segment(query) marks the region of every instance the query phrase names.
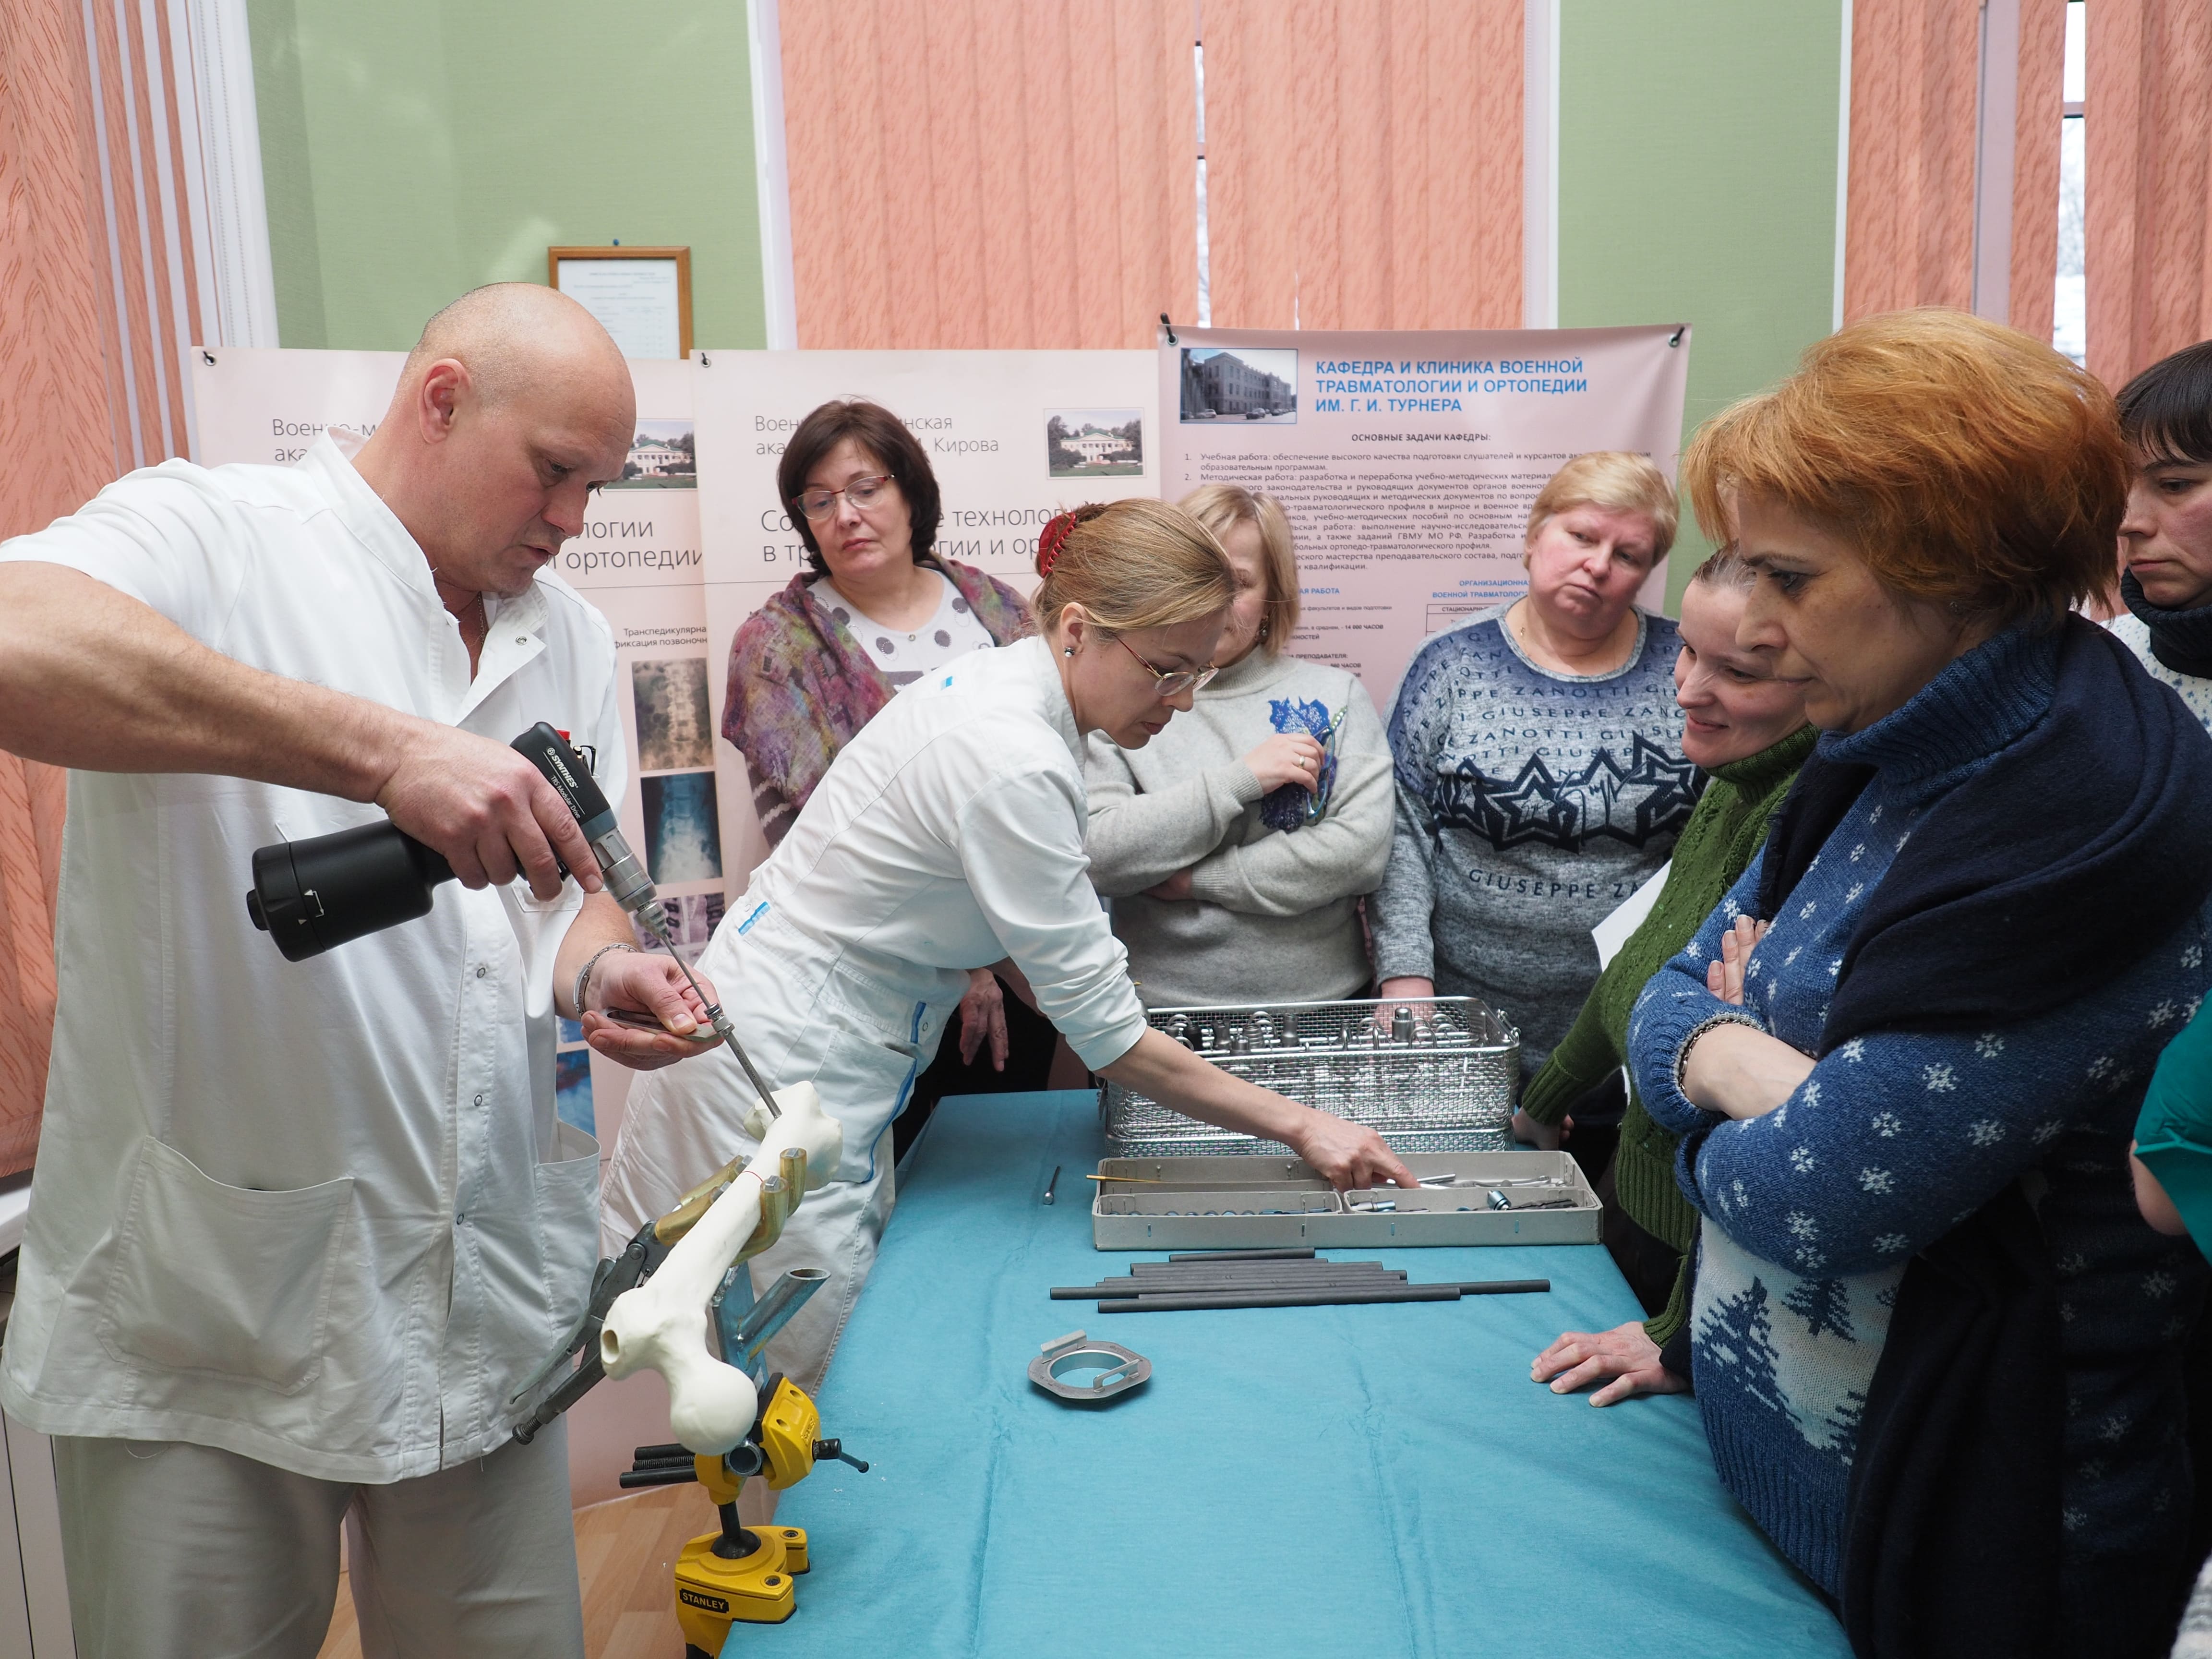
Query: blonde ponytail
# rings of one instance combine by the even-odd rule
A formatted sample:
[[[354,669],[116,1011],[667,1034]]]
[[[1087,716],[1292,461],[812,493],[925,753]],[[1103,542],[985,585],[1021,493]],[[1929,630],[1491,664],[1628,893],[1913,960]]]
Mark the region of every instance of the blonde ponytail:
[[[1186,510],[1156,501],[1133,497],[1104,505],[1091,504],[1061,514],[1047,525],[1038,541],[1037,569],[1044,580],[1033,602],[1042,629],[1049,630],[1069,605],[1079,605],[1096,626],[1115,634],[1189,623],[1225,610],[1236,596],[1235,576],[1214,536]]]

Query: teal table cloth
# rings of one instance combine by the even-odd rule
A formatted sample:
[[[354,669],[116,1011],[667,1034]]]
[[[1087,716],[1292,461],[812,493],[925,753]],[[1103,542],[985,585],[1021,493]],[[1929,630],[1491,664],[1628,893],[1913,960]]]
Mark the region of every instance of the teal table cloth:
[[[1473,1655],[1848,1656],[1848,1643],[1812,1588],[1777,1554],[1715,1478],[1692,1400],[1667,1395],[1597,1410],[1529,1381],[1531,1358],[1563,1329],[1604,1330],[1639,1312],[1601,1246],[1324,1251],[1382,1261],[1419,1281],[1548,1277],[1551,1293],[1406,1304],[1110,1315],[1046,1296],[1053,1285],[1086,1285],[1165,1253],[1100,1253],[1092,1247],[1088,1174],[1104,1153],[1093,1094],[1057,1091],[947,1099],[910,1157],[878,1264],[844,1334],[821,1400],[823,1430],[872,1465],[866,1475],[830,1461],[783,1497],[778,1519],[809,1528],[812,1571],[798,1583],[799,1612],[782,1626],[735,1626],[726,1654],[948,1658],[1060,1654],[1412,1659]],[[1026,1370],[1042,1343],[1079,1328],[1150,1358],[1150,1382],[1105,1406],[1066,1405],[1030,1385]],[[1056,1203],[1040,1200],[1057,1165]]]

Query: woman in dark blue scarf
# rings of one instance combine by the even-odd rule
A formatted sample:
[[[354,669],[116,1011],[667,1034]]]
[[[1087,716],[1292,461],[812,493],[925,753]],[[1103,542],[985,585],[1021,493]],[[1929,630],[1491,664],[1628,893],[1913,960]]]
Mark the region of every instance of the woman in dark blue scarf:
[[[1779,1547],[1837,1600],[1857,1651],[1869,1655],[2162,1654],[2184,1578],[2187,1492],[2174,1350],[2201,1291],[2202,1263],[2141,1223],[2129,1187],[2128,1138],[2152,1063],[2212,982],[2212,739],[2113,636],[2072,611],[2110,585],[2128,472],[2111,397],[2047,346],[1969,316],[1927,310],[1867,320],[1814,347],[1791,381],[1725,413],[1698,436],[1684,468],[1701,520],[1760,573],[1737,643],[1769,653],[1824,733],[1756,863],[1686,950],[1650,982],[1631,1024],[1632,1063],[1654,1117],[1684,1137],[1678,1178],[1705,1219],[1692,1324],[1694,1379],[1720,1474]]]

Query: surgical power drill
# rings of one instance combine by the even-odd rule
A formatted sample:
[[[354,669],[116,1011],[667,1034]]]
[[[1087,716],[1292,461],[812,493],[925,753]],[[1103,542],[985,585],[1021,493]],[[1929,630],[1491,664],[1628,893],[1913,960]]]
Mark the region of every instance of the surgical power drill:
[[[425,915],[433,908],[435,887],[454,876],[445,858],[387,821],[318,837],[264,846],[252,854],[253,885],[245,898],[254,927],[270,933],[286,960],[302,961],[366,934]],[[757,1072],[720,1006],[708,999],[672,944],[666,912],[647,873],[618,829],[617,816],[579,752],[550,725],[540,720],[510,745],[533,763],[561,797],[594,854],[608,892],[643,932],[671,952],[705,1007],[712,1030],[733,1054],[771,1115],[778,1113],[770,1088]]]

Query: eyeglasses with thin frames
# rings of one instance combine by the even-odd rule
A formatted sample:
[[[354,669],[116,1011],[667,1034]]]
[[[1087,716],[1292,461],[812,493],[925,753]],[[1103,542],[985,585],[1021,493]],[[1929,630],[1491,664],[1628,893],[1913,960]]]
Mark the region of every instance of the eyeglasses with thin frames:
[[[890,475],[869,475],[852,480],[839,490],[818,489],[804,491],[795,501],[808,521],[819,521],[830,516],[841,495],[854,507],[864,511],[883,497],[896,480]]]
[[[1162,702],[1170,701],[1185,691],[1202,689],[1214,678],[1219,671],[1214,665],[1197,670],[1162,671],[1139,655],[1118,634],[1115,640],[1156,679],[1155,693]]]

